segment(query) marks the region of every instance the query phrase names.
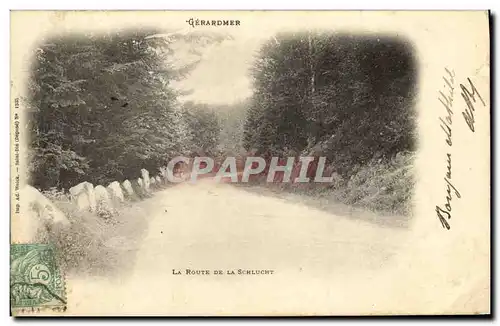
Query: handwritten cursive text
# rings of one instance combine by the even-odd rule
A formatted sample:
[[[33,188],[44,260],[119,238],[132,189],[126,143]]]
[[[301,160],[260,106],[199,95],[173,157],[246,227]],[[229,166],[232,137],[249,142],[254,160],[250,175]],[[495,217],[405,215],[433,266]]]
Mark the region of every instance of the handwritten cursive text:
[[[474,113],[475,109],[474,105],[477,97],[485,107],[485,103],[475,86],[469,78],[467,78],[469,83],[470,89],[469,89],[462,84],[460,84],[461,94],[467,106],[467,107],[462,113],[463,118],[471,131],[475,133],[475,122]]]

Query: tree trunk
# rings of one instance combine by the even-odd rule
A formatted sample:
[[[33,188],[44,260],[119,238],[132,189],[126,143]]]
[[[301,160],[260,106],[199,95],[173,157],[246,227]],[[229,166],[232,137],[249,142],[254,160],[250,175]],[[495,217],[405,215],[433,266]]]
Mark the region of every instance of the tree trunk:
[[[309,60],[310,66],[309,64],[310,72],[310,91],[311,101],[313,97],[315,92],[315,72],[313,52],[313,42],[311,32],[309,32],[308,35],[308,44],[309,56]]]
[[[309,72],[310,76],[309,87],[309,104],[310,112],[314,114],[315,110],[314,105],[314,98],[316,89],[315,88],[315,83],[316,73],[315,69],[313,41],[312,33],[308,31],[308,50]],[[308,140],[308,148],[310,148],[316,144],[318,136],[318,127],[319,129],[318,121],[318,117],[316,116],[312,124],[311,123],[312,130],[310,130]]]

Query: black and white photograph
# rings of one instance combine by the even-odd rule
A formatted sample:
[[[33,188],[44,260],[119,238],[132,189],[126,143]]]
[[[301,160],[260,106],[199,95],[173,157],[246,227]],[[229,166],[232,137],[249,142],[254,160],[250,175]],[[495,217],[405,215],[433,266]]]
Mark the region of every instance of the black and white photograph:
[[[482,12],[216,12],[15,11],[11,13],[11,201],[10,302],[12,315],[125,316],[328,316],[459,314],[490,314],[489,245],[489,60],[488,13]],[[41,28],[28,38],[20,35],[32,24]],[[452,32],[444,29],[464,22]]]

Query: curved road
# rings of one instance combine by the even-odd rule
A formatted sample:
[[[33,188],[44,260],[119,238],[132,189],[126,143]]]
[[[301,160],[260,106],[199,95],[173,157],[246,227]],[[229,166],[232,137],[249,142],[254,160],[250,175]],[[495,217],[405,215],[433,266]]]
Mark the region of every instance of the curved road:
[[[149,228],[146,236],[138,249],[134,270],[120,277],[95,279],[68,278],[68,314],[184,315],[275,314],[368,313],[372,308],[369,297],[361,294],[369,291],[365,284],[372,284],[385,268],[394,268],[393,256],[405,246],[408,233],[406,229],[384,227],[352,218],[337,216],[301,203],[257,194],[226,184],[217,184],[205,179],[195,185],[187,183],[154,193],[154,197],[139,203],[149,214]],[[238,275],[238,269],[251,270],[272,270],[274,274],[260,275]],[[186,270],[210,270],[210,275],[185,275]],[[214,275],[213,270],[222,270],[224,275]],[[174,275],[172,269],[179,270],[184,274]],[[228,271],[236,272],[228,276]]]

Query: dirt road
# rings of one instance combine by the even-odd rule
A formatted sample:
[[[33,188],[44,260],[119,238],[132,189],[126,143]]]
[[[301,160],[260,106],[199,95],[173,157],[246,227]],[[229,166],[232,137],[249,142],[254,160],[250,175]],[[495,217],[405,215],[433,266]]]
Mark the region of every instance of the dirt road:
[[[370,310],[369,299],[364,300],[359,291],[368,290],[361,285],[375,282],[381,270],[394,263],[391,258],[406,245],[407,230],[403,228],[387,228],[350,217],[337,216],[302,204],[249,192],[227,184],[216,184],[208,179],[193,185],[188,183],[157,192],[154,197],[140,203],[150,215],[148,233],[138,249],[134,271],[122,277],[95,279],[68,279],[68,292],[69,312],[101,314],[212,314],[265,314],[338,312],[353,313]],[[268,270],[267,275],[238,274],[238,270]],[[186,275],[186,268],[195,271],[209,271],[209,275]],[[223,275],[214,275],[215,270],[223,271]]]

